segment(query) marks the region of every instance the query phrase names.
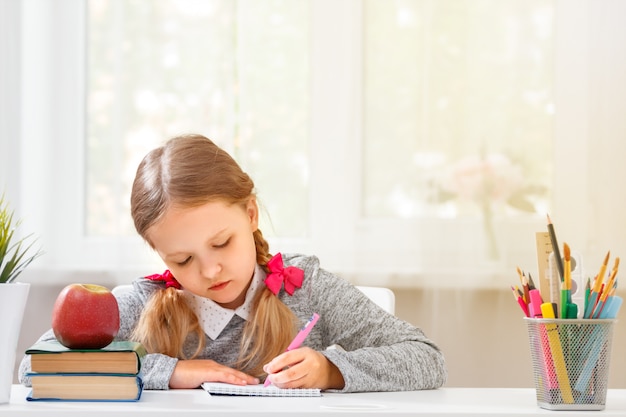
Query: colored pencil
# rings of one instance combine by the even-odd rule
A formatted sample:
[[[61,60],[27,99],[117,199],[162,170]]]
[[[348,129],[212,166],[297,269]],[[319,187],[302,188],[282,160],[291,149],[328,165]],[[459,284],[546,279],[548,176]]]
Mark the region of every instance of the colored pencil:
[[[536,289],[536,288],[535,284],[530,273],[528,274],[529,290]]]
[[[587,278],[586,286],[585,287],[584,304],[583,315],[586,310],[587,312],[587,307],[589,303],[589,298],[591,291],[591,282],[590,278]]]
[[[601,291],[602,285],[604,281],[604,277],[610,255],[610,251],[608,251],[605,257],[602,265],[598,274],[595,279],[594,284],[589,297],[589,302],[585,310],[583,317],[587,319],[587,318],[591,318],[591,314],[596,305],[596,303],[598,300],[598,296]]]
[[[614,292],[613,289],[617,272],[619,266],[620,258],[617,256],[614,262],[614,266],[607,282],[603,287],[599,299],[595,308],[591,314],[591,317],[595,318],[599,318],[609,296]]]
[[[547,226],[552,246],[553,252],[559,275],[561,282],[564,279],[563,260],[562,260],[556,235],[554,227],[549,214],[547,214]]]
[[[528,306],[521,296],[519,294],[518,290],[516,290],[512,285],[513,294],[515,299],[520,306],[526,317],[530,317],[529,312]]]

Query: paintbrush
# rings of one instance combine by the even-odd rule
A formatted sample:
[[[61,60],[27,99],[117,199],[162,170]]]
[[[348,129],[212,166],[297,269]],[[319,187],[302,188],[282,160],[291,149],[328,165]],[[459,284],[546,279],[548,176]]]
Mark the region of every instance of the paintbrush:
[[[602,265],[599,272],[594,281],[594,285],[590,294],[589,301],[585,309],[584,316],[586,319],[591,317],[591,314],[595,307],[597,301],[598,295],[601,290],[610,254],[610,251],[608,251],[605,257]]]

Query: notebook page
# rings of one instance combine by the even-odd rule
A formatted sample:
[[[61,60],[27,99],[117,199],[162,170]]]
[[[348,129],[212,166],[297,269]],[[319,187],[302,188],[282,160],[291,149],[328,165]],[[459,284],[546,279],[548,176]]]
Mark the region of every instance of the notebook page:
[[[265,387],[261,384],[253,385],[248,385],[242,386],[216,382],[206,382],[202,384],[202,388],[210,394],[215,395],[255,396],[266,396],[289,397],[316,397],[321,396],[321,390],[316,388],[306,389],[282,389],[272,385]]]

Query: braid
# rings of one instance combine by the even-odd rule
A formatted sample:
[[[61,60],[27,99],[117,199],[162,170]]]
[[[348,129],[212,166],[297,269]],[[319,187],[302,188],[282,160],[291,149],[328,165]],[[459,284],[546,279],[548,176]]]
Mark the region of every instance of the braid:
[[[256,249],[256,253],[257,263],[261,266],[268,272],[266,266],[270,259],[271,259],[271,255],[269,253],[269,245],[263,236],[261,230],[257,229],[253,235]]]
[[[284,351],[295,335],[297,328],[297,318],[287,306],[266,287],[258,292],[253,301],[253,317],[246,323],[242,340],[238,367],[254,376],[261,377],[265,375],[262,366]],[[254,233],[254,237],[257,254],[257,263],[268,272],[267,263],[271,258],[269,251],[269,245],[258,228]]]

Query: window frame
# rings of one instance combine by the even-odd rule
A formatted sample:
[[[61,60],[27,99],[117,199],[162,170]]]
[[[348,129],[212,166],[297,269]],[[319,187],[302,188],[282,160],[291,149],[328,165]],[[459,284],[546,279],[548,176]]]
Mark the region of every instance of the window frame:
[[[361,167],[361,36],[362,14],[360,1],[318,0],[311,2],[312,32],[311,127],[310,239],[274,239],[269,242],[273,251],[298,252],[318,255],[324,267],[359,283],[395,286],[494,286],[502,275],[511,271],[511,262],[534,266],[534,231],[545,231],[545,218],[540,216],[522,221],[507,221],[499,225],[509,239],[527,236],[527,250],[509,254],[503,265],[479,267],[470,274],[450,261],[437,268],[421,268],[416,253],[419,247],[430,248],[425,256],[442,251],[451,235],[443,237],[436,231],[450,229],[452,220],[379,220],[362,218],[359,203],[361,196],[360,175]],[[20,16],[18,27],[20,39],[20,64],[9,70],[19,79],[19,90],[11,92],[19,105],[13,112],[19,123],[18,141],[9,143],[12,156],[0,155],[2,166],[17,167],[18,175],[12,176],[8,190],[16,199],[27,230],[36,230],[47,254],[32,267],[46,270],[105,271],[119,282],[128,282],[138,272],[149,272],[162,265],[154,253],[139,237],[97,238],[83,236],[84,212],[84,117],[86,2],[29,0],[9,3],[14,13]],[[555,149],[568,149],[568,154],[555,152],[553,216],[570,225],[589,214],[585,204],[572,208],[568,202],[575,178],[584,194],[588,188],[581,167],[585,167],[588,136],[588,88],[579,81],[588,79],[588,51],[584,46],[589,44],[585,14],[589,0],[555,0],[556,18],[555,106],[558,110],[553,137]],[[571,232],[576,241],[587,242],[588,229],[581,227]],[[477,225],[455,222],[467,231],[473,231]]]

